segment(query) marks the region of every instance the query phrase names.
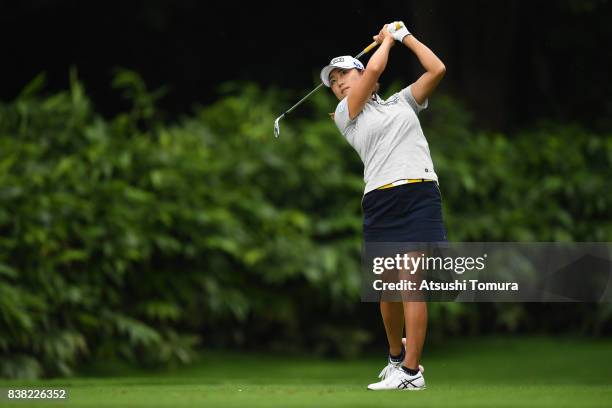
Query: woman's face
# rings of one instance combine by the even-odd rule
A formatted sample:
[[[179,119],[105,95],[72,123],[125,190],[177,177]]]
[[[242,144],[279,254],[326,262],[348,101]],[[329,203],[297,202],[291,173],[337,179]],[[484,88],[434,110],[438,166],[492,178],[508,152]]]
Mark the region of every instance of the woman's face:
[[[329,75],[331,88],[338,100],[342,100],[343,98],[347,96],[349,90],[361,76],[361,71],[355,68],[351,69],[342,69],[338,68],[333,70]]]

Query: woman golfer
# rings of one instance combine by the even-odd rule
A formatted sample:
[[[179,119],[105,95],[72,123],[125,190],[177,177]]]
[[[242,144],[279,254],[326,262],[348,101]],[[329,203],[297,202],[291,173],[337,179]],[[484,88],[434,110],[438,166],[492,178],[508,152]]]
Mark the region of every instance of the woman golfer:
[[[365,189],[362,204],[364,215],[364,242],[438,242],[447,241],[442,217],[441,196],[428,145],[416,114],[428,106],[428,98],[445,74],[445,65],[430,49],[411,35],[402,22],[395,22],[383,27],[379,34],[372,38],[380,44],[365,68],[361,62],[349,56],[334,58],[321,72],[321,79],[333,92],[340,101],[335,111],[334,120],[342,134],[358,153],[364,164]],[[388,364],[379,375],[382,381],[368,385],[369,390],[419,390],[425,388],[423,369],[419,364],[427,327],[427,306],[425,302],[390,302],[381,300],[380,308],[389,344]],[[377,95],[378,81],[387,64],[389,53],[396,40],[400,42],[414,53],[426,71],[419,79],[384,101]],[[402,342],[404,323],[406,330],[406,345]]]

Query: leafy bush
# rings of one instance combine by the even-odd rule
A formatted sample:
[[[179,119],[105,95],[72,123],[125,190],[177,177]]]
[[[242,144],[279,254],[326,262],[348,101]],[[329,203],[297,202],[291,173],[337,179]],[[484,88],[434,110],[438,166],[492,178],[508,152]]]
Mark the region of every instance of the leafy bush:
[[[288,99],[275,90],[263,91],[252,84],[228,84],[219,101],[173,123],[164,122],[154,103],[160,93],[150,92],[134,72],[119,71],[113,83],[132,102],[132,109],[107,121],[95,113],[81,83],[72,72],[70,90],[42,97],[43,76],[35,79],[14,101],[0,105],[0,376],[17,377],[68,375],[85,360],[117,357],[147,365],[189,363],[195,345],[314,350],[321,353],[353,354],[370,340],[374,319],[363,319],[365,309],[359,303],[359,270],[361,235],[362,166],[357,155],[339,135],[327,115],[335,104],[329,95],[318,93],[303,116],[285,118],[281,138],[274,140],[271,124]],[[437,97],[423,119],[441,183],[449,238],[456,241],[608,240],[612,227],[607,211],[612,201],[606,184],[612,157],[611,135],[591,134],[577,125],[563,126],[547,123],[511,137],[475,131],[467,113],[451,98]],[[439,303],[431,305],[432,339],[451,333],[473,333],[493,328],[509,330],[527,329],[534,318],[525,306],[499,307]],[[598,313],[582,329],[597,333],[610,319],[610,312],[594,306]]]

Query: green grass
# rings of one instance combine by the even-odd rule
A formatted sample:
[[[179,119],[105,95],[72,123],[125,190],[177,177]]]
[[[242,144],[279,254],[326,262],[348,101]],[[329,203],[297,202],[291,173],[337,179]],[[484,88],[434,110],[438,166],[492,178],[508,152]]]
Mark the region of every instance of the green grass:
[[[68,387],[69,399],[64,403],[41,402],[37,403],[0,401],[0,406],[138,407],[166,406],[175,408],[196,406],[229,408],[234,407],[395,407],[399,404],[416,407],[518,407],[610,407],[612,399],[612,340],[557,340],[550,338],[508,339],[496,338],[454,341],[428,349],[424,360],[428,390],[420,392],[372,392],[365,389],[366,383],[373,382],[385,362],[384,356],[371,356],[349,361],[327,360],[255,354],[204,353],[199,364],[168,373],[146,373],[134,370],[109,377],[95,377],[85,376],[66,380],[24,381],[0,380],[0,387]]]

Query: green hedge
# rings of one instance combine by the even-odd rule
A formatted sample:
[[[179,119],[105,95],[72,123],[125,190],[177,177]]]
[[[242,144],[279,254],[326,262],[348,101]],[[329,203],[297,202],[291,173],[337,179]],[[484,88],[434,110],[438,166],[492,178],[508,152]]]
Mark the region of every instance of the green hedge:
[[[312,350],[323,353],[353,354],[371,339],[372,327],[362,321],[364,306],[359,304],[362,166],[357,155],[340,136],[327,114],[335,105],[329,94],[319,93],[299,116],[284,119],[280,139],[272,137],[272,120],[294,99],[275,90],[262,90],[253,84],[228,84],[217,103],[197,109],[174,124],[163,120],[154,103],[159,94],[148,92],[140,77],[129,71],[120,71],[112,82],[131,101],[132,109],[109,120],[97,114],[73,71],[69,90],[46,96],[41,93],[43,77],[36,78],[15,100],[0,105],[0,376],[21,377],[69,375],[85,360],[120,357],[149,366],[189,363],[197,345]],[[606,241],[612,236],[610,175],[612,136],[593,134],[579,126],[547,123],[512,136],[476,131],[466,112],[451,98],[437,95],[422,118],[440,178],[449,238],[454,241]],[[494,328],[513,330],[528,327],[534,318],[525,305],[487,306],[436,304],[431,306],[432,339],[451,333],[472,333]],[[609,309],[592,305],[595,312],[583,329],[595,332],[611,320]],[[569,321],[562,328],[575,328]]]

